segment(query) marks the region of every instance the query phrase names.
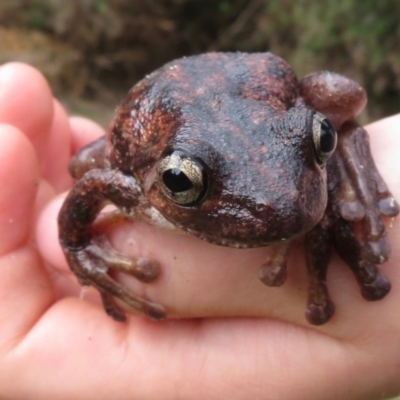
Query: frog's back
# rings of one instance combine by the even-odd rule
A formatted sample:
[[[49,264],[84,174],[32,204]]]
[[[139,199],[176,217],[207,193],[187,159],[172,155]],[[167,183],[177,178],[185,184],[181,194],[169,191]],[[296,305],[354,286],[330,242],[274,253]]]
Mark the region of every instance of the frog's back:
[[[287,109],[293,106],[298,93],[296,76],[288,64],[282,59],[270,53],[209,53],[185,58],[170,62],[146,78],[147,85],[150,89],[149,96],[157,98],[161,97],[173,99],[180,104],[190,104],[203,102],[203,108],[214,98],[224,94],[232,97],[245,98],[262,101],[272,107],[279,109]]]
[[[108,142],[112,144],[107,151],[111,163],[123,170],[137,170],[156,161],[172,139],[190,140],[188,133],[193,132],[192,137],[201,135],[203,141],[214,140],[218,130],[204,128],[204,123],[212,125],[214,121],[223,127],[225,121],[234,131],[234,120],[252,120],[265,119],[268,113],[272,114],[292,108],[298,96],[298,81],[290,66],[282,59],[270,53],[209,53],[188,57],[170,62],[146,77],[132,88],[119,108],[108,134]],[[130,159],[129,165],[124,165],[117,160],[125,160]]]

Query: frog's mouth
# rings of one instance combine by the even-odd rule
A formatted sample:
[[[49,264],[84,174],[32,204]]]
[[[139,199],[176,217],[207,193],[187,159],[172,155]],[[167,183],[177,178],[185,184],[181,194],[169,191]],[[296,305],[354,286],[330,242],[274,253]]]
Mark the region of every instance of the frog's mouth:
[[[301,235],[301,234],[288,238],[284,238],[274,241],[257,241],[259,240],[242,241],[234,239],[226,238],[214,237],[206,235],[203,233],[192,231],[187,231],[187,233],[197,237],[202,240],[215,245],[239,249],[245,249],[270,246],[285,242],[286,241],[291,240]]]
[[[313,209],[311,213],[306,210],[285,210],[286,212],[278,217],[276,213],[272,215],[258,210],[257,215],[250,217],[247,215],[241,220],[235,216],[228,218],[221,217],[214,220],[211,218],[207,221],[207,217],[199,218],[196,222],[193,218],[189,224],[188,221],[175,223],[180,229],[203,240],[216,245],[242,249],[268,246],[278,244],[298,237],[303,235],[315,227],[322,218],[326,206],[326,202],[322,201],[318,210]]]

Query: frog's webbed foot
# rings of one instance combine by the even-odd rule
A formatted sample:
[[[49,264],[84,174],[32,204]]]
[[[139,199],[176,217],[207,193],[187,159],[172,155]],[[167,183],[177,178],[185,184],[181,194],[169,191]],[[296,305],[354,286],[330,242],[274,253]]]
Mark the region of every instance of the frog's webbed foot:
[[[60,241],[69,266],[82,285],[95,287],[100,293],[106,312],[115,319],[121,321],[125,320],[125,314],[115,302],[114,298],[118,299],[129,307],[154,319],[161,319],[165,317],[165,311],[162,306],[134,294],[113,278],[112,272],[122,272],[133,276],[140,281],[147,283],[157,278],[160,267],[156,261],[145,258],[131,259],[117,252],[112,246],[104,234],[97,231],[92,225],[101,210],[107,202],[112,202],[120,207],[131,207],[137,205],[140,201],[141,192],[134,178],[125,175],[118,171],[94,169],[86,173],[76,184],[65,201],[59,215],[59,229]]]

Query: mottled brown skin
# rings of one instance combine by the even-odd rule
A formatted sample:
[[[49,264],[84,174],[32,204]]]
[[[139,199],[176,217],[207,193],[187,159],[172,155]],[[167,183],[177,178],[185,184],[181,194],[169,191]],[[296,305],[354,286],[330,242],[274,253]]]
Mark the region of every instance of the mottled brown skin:
[[[91,227],[106,203],[111,202],[131,217],[166,227],[175,227],[215,244],[241,248],[277,245],[260,271],[260,278],[266,285],[280,286],[286,278],[286,263],[290,240],[304,234],[310,286],[306,316],[310,323],[323,324],[332,316],[334,309],[326,288],[326,271],[333,247],[353,271],[367,300],[378,300],[390,291],[390,284],[375,265],[387,260],[390,249],[381,215],[395,216],[400,210],[376,169],[370,153],[367,133],[353,121],[366,103],[366,94],[358,84],[340,75],[327,72],[316,73],[299,80],[285,61],[269,53],[250,54],[238,53],[210,53],[174,61],[157,70],[134,86],[117,110],[107,135],[81,151],[71,163],[71,173],[78,181],[67,197],[59,216],[60,241],[70,267],[83,285],[93,285],[100,291],[106,311],[116,319],[123,320],[125,315],[113,302],[113,295],[140,312],[157,319],[165,317],[165,308],[136,296],[109,276],[109,271],[117,270],[132,274],[146,283],[158,277],[157,261],[144,259],[131,260],[116,252],[102,234]],[[204,172],[205,188],[199,199],[187,205],[175,204],[164,190],[160,171],[162,158],[176,150],[183,152],[197,162]],[[328,117],[338,133],[337,149],[326,162],[321,159],[313,134],[316,110]],[[355,223],[360,226],[361,234],[357,239],[353,232]]]

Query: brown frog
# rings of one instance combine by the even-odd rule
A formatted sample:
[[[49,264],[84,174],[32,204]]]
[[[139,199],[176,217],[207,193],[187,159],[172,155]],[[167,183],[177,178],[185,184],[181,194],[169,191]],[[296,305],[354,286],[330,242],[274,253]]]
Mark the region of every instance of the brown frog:
[[[239,248],[274,245],[268,259],[260,269],[260,278],[268,286],[279,286],[285,281],[287,257],[292,240],[303,235],[309,279],[307,318],[311,324],[324,324],[335,312],[326,287],[326,272],[333,247],[353,271],[365,300],[382,299],[390,291],[390,283],[375,265],[388,260],[390,250],[382,216],[397,216],[399,208],[376,168],[370,152],[367,132],[353,120],[366,104],[366,93],[356,82],[338,74],[327,72],[314,73],[298,80],[286,61],[270,53],[210,53],[172,61],[146,77],[132,88],[117,110],[106,136],[82,149],[71,162],[70,171],[77,181],[64,203],[59,215],[59,236],[68,264],[83,285],[92,285],[100,292],[106,312],[117,320],[125,320],[125,313],[115,304],[114,296],[139,312],[155,319],[165,318],[164,307],[137,296],[111,277],[110,272],[115,270],[130,274],[145,283],[156,279],[159,268],[156,260],[130,259],[114,250],[104,234],[93,228],[93,224],[106,204],[111,202],[125,215],[167,228],[182,230],[214,244]]]

